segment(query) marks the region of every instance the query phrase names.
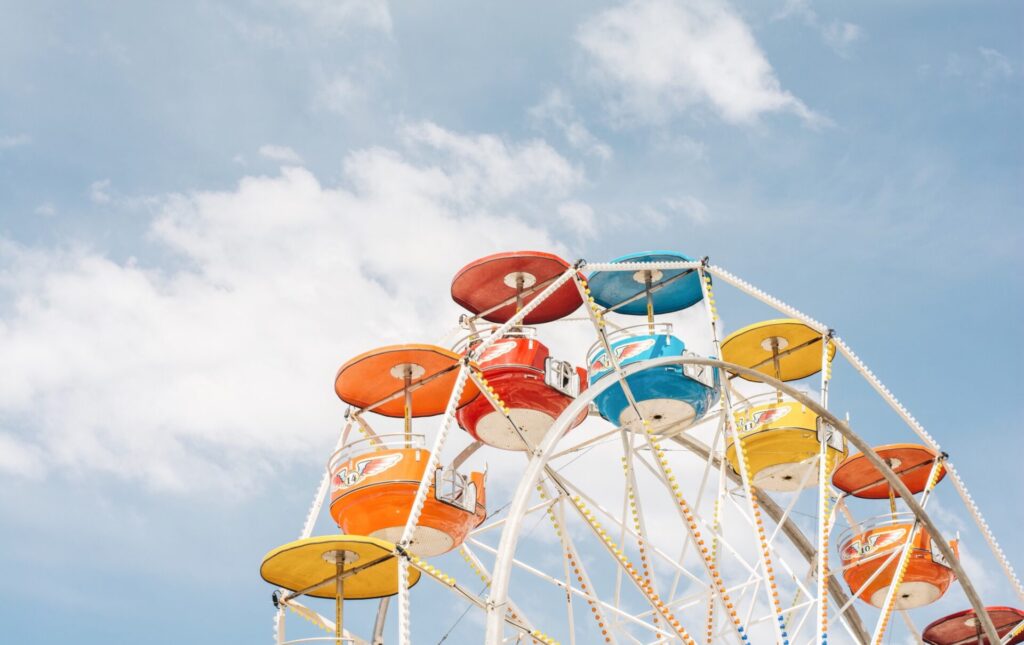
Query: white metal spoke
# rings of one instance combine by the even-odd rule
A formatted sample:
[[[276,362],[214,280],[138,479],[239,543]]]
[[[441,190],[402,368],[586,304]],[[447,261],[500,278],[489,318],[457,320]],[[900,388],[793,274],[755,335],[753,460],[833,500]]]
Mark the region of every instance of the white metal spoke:
[[[564,582],[543,572],[536,568],[514,557],[512,561],[515,566],[551,584],[562,588],[575,595],[598,604],[604,609],[626,621],[655,633],[671,637],[671,633],[664,630],[642,620],[633,615],[618,608],[615,604],[600,600],[597,596],[586,593],[574,586],[566,587]],[[475,540],[469,540],[476,546],[495,555],[499,554],[498,550]]]

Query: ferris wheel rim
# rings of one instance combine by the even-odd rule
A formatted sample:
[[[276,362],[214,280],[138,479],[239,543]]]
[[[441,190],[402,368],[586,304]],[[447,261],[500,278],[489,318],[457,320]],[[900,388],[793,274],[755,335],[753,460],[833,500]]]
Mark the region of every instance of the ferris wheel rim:
[[[719,360],[692,356],[663,357],[639,361],[621,368],[621,378],[608,378],[594,383],[565,409],[550,428],[541,445],[535,448],[512,497],[491,573],[492,584],[487,603],[485,642],[489,645],[499,645],[503,640],[504,608],[507,603],[513,558],[519,539],[519,523],[523,517],[529,495],[536,485],[556,446],[571,425],[572,421],[593,399],[625,377],[637,372],[654,367],[691,364],[708,366],[742,374],[757,374],[764,383],[792,397],[812,410],[827,421],[864,455],[875,466],[930,534],[942,535],[928,513],[917,501],[899,478],[868,444],[844,422],[819,403],[795,387],[749,368]],[[936,540],[935,545],[954,572],[966,597],[979,616],[979,622],[991,642],[999,642],[996,630],[984,610],[985,606],[956,555],[944,540]]]
[[[599,264],[585,264],[581,259],[555,281],[561,283],[572,278],[572,274],[584,266],[594,269],[602,269],[612,271],[623,271],[637,269],[647,269],[654,265],[666,264],[674,268],[698,269],[710,280],[711,274],[723,278],[726,283],[774,308],[799,320],[813,329],[820,332],[825,339],[829,339],[830,345],[829,360],[836,349],[849,361],[851,366],[870,384],[886,403],[905,421],[909,428],[925,441],[930,446],[938,449],[938,444],[896,399],[892,394],[849,348],[841,339],[833,335],[833,331],[802,313],[751,285],[714,265],[710,265],[706,256],[701,262],[651,263],[637,263],[633,266]],[[728,369],[736,373],[747,371],[744,366],[732,364],[726,361],[718,361],[701,357],[670,357],[639,362],[618,370],[618,378],[602,379],[607,385],[602,384],[601,390],[605,390],[617,383],[621,383],[624,389],[628,387],[625,381],[626,376],[650,367],[655,367],[661,365],[684,365],[688,363],[698,365],[707,365],[721,367]],[[957,490],[996,557],[1010,580],[1015,586],[1020,596],[1024,599],[1024,592],[1012,569],[991,533],[973,500],[967,492],[964,484],[957,475],[951,463],[945,462],[948,466],[949,471]],[[861,449],[863,454],[878,457],[874,450],[860,439],[849,426],[837,419],[826,410],[819,416],[826,420],[830,420],[837,431],[857,447]],[[406,584],[405,594],[399,593],[399,608],[400,642],[409,643],[408,626],[408,593]],[[958,571],[965,592],[973,607],[975,598],[970,593],[975,593],[970,579],[960,566],[960,560],[954,556],[947,559]],[[836,597],[831,587],[832,582],[842,585],[834,573],[828,577],[829,586],[819,589],[815,596],[823,601],[829,596]],[[715,330],[717,318],[714,307],[713,302],[706,299],[705,304],[707,308],[713,336],[717,347],[719,342]],[[495,337],[499,337],[512,328],[516,321],[528,312],[524,310],[496,330]],[[599,334],[603,335],[602,330],[606,324],[613,328],[617,328],[614,322],[602,320],[601,312],[595,309],[597,315],[590,317],[597,327]],[[555,459],[559,454],[549,449],[557,446],[558,442],[562,440],[561,436],[551,445],[544,444],[545,450],[541,451],[544,459],[549,461]],[[307,525],[302,531],[308,535],[312,521],[323,493],[319,491],[307,520]],[[816,400],[804,401],[805,393],[798,391],[790,396],[803,403],[816,410]],[[446,435],[451,422],[452,410],[447,410],[439,437]],[[930,526],[937,535],[939,533],[923,508],[919,508],[922,516],[920,520],[926,527]],[[497,609],[492,602],[489,607],[481,603],[474,603],[488,614],[488,631],[490,627],[491,614]],[[835,611],[849,628],[845,617],[856,614],[854,607],[850,606],[847,612],[845,608]],[[364,410],[360,410],[351,416],[346,412],[346,428],[342,433],[343,437],[347,435],[354,417],[358,421],[358,414]],[[878,637],[885,634],[885,624],[881,622],[870,639],[872,643],[878,642]],[[478,442],[466,448],[457,460],[464,460],[480,446]],[[878,469],[882,472],[885,479],[896,476],[886,464],[882,463]],[[902,491],[902,481],[893,482],[893,488],[905,499],[914,501],[912,496],[908,497]],[[514,607],[514,603],[508,596],[508,579],[506,579],[504,591],[506,595],[507,607]],[[586,281],[577,279],[577,287],[581,292],[585,290],[587,285]],[[776,389],[781,392],[791,393],[785,384],[777,384]],[[677,440],[690,439],[697,440],[687,434],[676,437],[663,436]],[[779,527],[775,531],[782,529],[787,517],[783,513],[781,522],[774,518]],[[461,362],[460,372],[466,371],[470,356]],[[708,459],[709,463],[714,456],[715,442],[712,442]],[[822,409],[824,408],[826,385],[823,381],[822,390]],[[978,614],[984,623],[988,617],[986,612],[979,610]],[[770,378],[761,380],[771,386],[777,382]],[[949,547],[941,540],[936,546],[940,547],[939,552],[943,551],[942,547]],[[826,475],[819,475],[819,482],[827,482]],[[748,487],[747,491],[752,495],[760,491]],[[770,496],[758,495],[758,499],[771,500]],[[558,418],[551,430],[555,430],[561,418]],[[491,338],[483,344],[486,345],[494,342],[495,338]],[[787,531],[787,537],[795,544],[794,538]],[[564,436],[566,429],[559,429],[558,434]],[[325,488],[326,479],[321,482],[321,491]],[[825,552],[819,543],[817,553]],[[913,624],[908,624],[911,631],[917,631]],[[536,482],[539,470],[530,481]],[[536,303],[530,302],[525,309],[533,307]],[[797,533],[806,538],[802,530],[797,529]],[[826,362],[823,357],[822,368],[826,370]],[[829,488],[827,484],[820,489],[825,492]],[[706,297],[710,296],[710,281],[709,288],[705,293]],[[827,535],[829,531],[823,532],[819,529],[818,535],[823,534]],[[862,640],[867,643],[869,639],[861,639],[855,636],[855,640]],[[540,301],[544,300],[543,294],[536,299]],[[410,513],[410,523],[415,524]],[[377,619],[383,619],[379,611]],[[492,591],[499,587],[492,585]],[[523,487],[523,480],[518,484]],[[514,556],[515,547],[511,549]],[[727,397],[723,390],[723,398]],[[595,397],[600,392],[594,392]],[[814,560],[808,560],[813,565]],[[913,505],[907,504],[914,510]],[[615,431],[622,431],[621,427]],[[915,518],[919,517],[915,511]],[[976,600],[980,604],[980,597]],[[986,629],[986,636],[990,635]],[[537,455],[534,453],[534,462]],[[715,352],[721,354],[720,350]],[[904,619],[908,618],[903,614]],[[723,415],[728,413],[723,411]],[[723,469],[728,471],[727,467]],[[748,612],[748,621],[750,617]]]

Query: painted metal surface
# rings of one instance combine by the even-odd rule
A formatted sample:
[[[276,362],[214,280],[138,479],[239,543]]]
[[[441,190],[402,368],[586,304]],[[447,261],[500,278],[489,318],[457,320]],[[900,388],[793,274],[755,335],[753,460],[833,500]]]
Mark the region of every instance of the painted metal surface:
[[[348,568],[356,568],[380,561],[345,578],[344,599],[366,599],[394,595],[397,591],[397,559],[394,555],[395,545],[386,541],[359,535],[328,535],[301,539],[285,544],[271,551],[264,557],[260,569],[261,578],[272,584],[293,591],[311,588],[305,595],[321,598],[337,598],[335,578],[336,566],[330,556],[335,552],[348,552],[355,556]],[[421,578],[418,573],[410,579],[410,584],[415,584]]]
[[[342,531],[349,534],[373,536],[390,536],[406,524],[419,484],[428,465],[429,451],[423,448],[395,448],[361,452],[336,463],[332,470],[330,514]],[[461,545],[469,531],[479,525],[486,517],[484,475],[474,471],[469,478],[475,490],[472,511],[439,499],[434,485],[429,491],[410,551],[425,557],[439,555]]]
[[[913,529],[913,519],[909,514],[901,513],[861,524],[862,530],[839,542],[839,556],[844,569],[843,576],[852,591],[862,600],[876,607],[882,607],[888,590],[897,572],[897,558],[888,557],[900,550],[909,540],[911,549],[908,565],[898,592],[895,605],[897,609],[912,609],[932,603],[942,597],[955,579],[953,572],[940,558],[933,555],[932,540],[926,531],[919,529],[911,536]],[[954,553],[959,554],[956,540],[949,543]]]
[[[694,271],[683,269],[650,270],[652,291],[651,296],[654,314],[670,313],[687,308],[701,301],[702,293],[698,274]],[[635,272],[613,271],[600,271],[590,274],[587,279],[595,301],[603,307],[610,308],[629,300],[644,292],[646,288],[645,272],[641,270]],[[613,260],[613,264],[631,262],[659,262],[692,261],[693,259],[680,253],[669,251],[649,251],[622,256]],[[614,309],[616,313],[631,315],[647,315],[647,297],[640,297]],[[688,275],[673,280],[684,273]]]
[[[494,447],[511,450],[523,450],[538,445],[554,421],[574,398],[547,382],[546,376],[551,359],[547,346],[533,338],[510,335],[492,344],[479,358],[480,370],[497,397],[509,410],[508,415],[525,436],[526,444],[501,412],[496,409],[486,397],[480,396],[459,410],[457,414],[458,423],[474,438]],[[571,375],[577,393],[586,388],[585,374],[579,367]],[[585,413],[576,418],[574,426],[582,422],[586,417]]]
[[[874,448],[877,453],[892,469],[912,493],[916,494],[922,492],[927,484],[930,469],[939,453],[928,447],[915,444],[891,444]],[[832,480],[835,487],[855,497],[867,499],[888,499],[892,489],[879,472],[861,453],[846,458],[835,470]],[[941,468],[939,476],[939,482],[945,476],[945,469]]]
[[[922,632],[922,640],[929,645],[992,645],[984,635],[974,609],[968,609],[944,617],[930,623]],[[994,606],[986,608],[986,612],[994,624],[1000,637],[1005,638],[1013,629],[1024,621],[1024,611],[1012,607]],[[1004,645],[1015,645],[1024,642],[1024,629],[1007,641]]]
[[[524,307],[539,295],[544,285],[562,275],[570,266],[568,262],[556,255],[535,251],[517,251],[495,254],[478,259],[468,264],[457,273],[451,284],[451,296],[456,303],[487,321],[503,323],[512,318],[519,308]],[[523,324],[539,324],[559,319],[573,313],[583,302],[573,283],[567,282],[548,297],[519,322]],[[517,305],[517,291],[522,294]]]
[[[818,485],[813,473],[817,468],[817,457],[821,451],[818,433],[820,419],[814,412],[790,397],[783,397],[774,393],[767,393],[750,399],[743,405],[735,406],[734,416],[749,464],[751,478],[757,487],[774,492],[789,492]],[[842,450],[829,446],[827,472],[831,473],[834,468],[847,454],[844,443]],[[737,452],[733,441],[730,437],[727,442],[726,458],[734,470],[738,471]]]
[[[457,376],[457,369],[461,356],[442,347],[424,344],[407,344],[381,347],[359,355],[346,362],[338,371],[335,381],[335,393],[345,402],[357,408],[369,408],[372,412],[391,417],[404,417],[405,403],[402,393],[405,383],[402,374],[404,366],[412,366],[411,417],[436,416],[445,410]],[[480,393],[471,383],[462,392],[459,405],[467,403]]]
[[[774,319],[756,323],[740,329],[727,336],[722,343],[723,360],[744,366],[766,375],[785,381],[797,380],[817,374],[822,368],[822,349],[823,335],[797,319]],[[759,377],[747,375],[743,379],[759,382]],[[830,344],[829,361],[837,350]]]
[[[702,383],[688,375],[683,365],[670,365],[648,369],[629,376],[626,381],[638,404],[646,404],[652,413],[649,422],[662,424],[678,421],[691,423],[702,418],[718,399],[718,392],[712,380]],[[609,335],[610,346],[621,367],[652,359],[685,355],[686,347],[682,340],[668,333],[646,334],[642,333],[634,335],[635,328],[628,328],[621,333]],[[631,409],[626,394],[620,384],[616,383],[598,396],[595,402],[601,417],[620,426],[630,420]],[[591,385],[613,373],[612,364],[603,348],[597,347],[588,354],[588,374]],[[656,324],[655,329],[663,332],[671,327]],[[658,402],[680,402],[680,406]]]

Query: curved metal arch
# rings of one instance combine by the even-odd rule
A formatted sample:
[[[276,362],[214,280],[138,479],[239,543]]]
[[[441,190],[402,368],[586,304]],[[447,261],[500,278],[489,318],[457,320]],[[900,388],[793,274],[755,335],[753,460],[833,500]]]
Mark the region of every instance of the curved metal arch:
[[[620,379],[605,379],[590,387],[562,412],[530,459],[512,499],[500,541],[492,575],[492,583],[488,601],[485,642],[491,645],[499,645],[502,641],[504,607],[507,603],[512,564],[519,536],[519,527],[531,494],[551,456],[554,448],[564,435],[573,420],[600,394],[613,385],[619,383]],[[621,378],[649,368],[673,365],[695,364],[709,366],[744,375],[755,376],[763,382],[792,397],[826,420],[852,444],[873,464],[932,536],[941,536],[940,532],[934,522],[902,482],[876,452],[843,421],[802,392],[783,382],[746,367],[718,360],[695,357],[665,357],[634,363],[623,368]],[[955,554],[946,541],[937,539],[934,543],[956,575],[990,642],[996,643],[1000,640],[977,592]]]

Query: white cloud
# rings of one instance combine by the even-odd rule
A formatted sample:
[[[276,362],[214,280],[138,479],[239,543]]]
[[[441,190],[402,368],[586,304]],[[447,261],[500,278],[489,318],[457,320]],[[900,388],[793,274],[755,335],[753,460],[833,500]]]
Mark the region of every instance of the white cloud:
[[[849,57],[852,46],[863,38],[863,30],[859,25],[838,19],[823,21],[812,7],[810,0],[787,0],[785,7],[772,19],[777,20],[786,18],[790,16],[799,16],[805,24],[818,32],[826,44],[838,54],[843,57]]]
[[[339,36],[348,36],[360,30],[391,34],[392,20],[387,0],[276,0],[274,4],[303,19],[296,23],[278,16],[260,19],[253,16],[252,12],[240,11],[238,7],[218,4],[216,11],[234,31],[246,40],[267,48],[289,50],[308,44],[311,36],[328,39]]]
[[[292,148],[285,146],[267,144],[260,147],[258,151],[261,156],[268,159],[291,165],[299,165],[303,163],[301,156]]]
[[[386,0],[280,0],[285,4],[305,14],[319,27],[332,31],[342,31],[351,26],[367,27],[390,33],[392,26],[392,22],[389,6]]]
[[[564,252],[543,229],[497,211],[524,198],[563,193],[582,180],[578,172],[541,141],[510,145],[488,135],[467,137],[424,123],[403,129],[407,152],[376,148],[357,151],[345,158],[344,187],[325,187],[307,170],[290,166],[274,177],[246,177],[232,190],[161,196],[149,237],[175,259],[175,269],[151,267],[134,260],[122,262],[82,247],[33,249],[0,240],[0,351],[6,367],[0,371],[0,432],[13,447],[1,468],[25,474],[58,468],[67,476],[100,470],[162,489],[197,490],[213,487],[241,490],[266,470],[330,446],[343,407],[331,390],[334,372],[345,358],[387,343],[435,340],[454,323],[458,309],[448,298],[449,280],[466,261],[501,249],[532,248]],[[547,213],[564,200],[550,202]]]
[[[593,238],[596,234],[596,219],[593,209],[588,205],[584,203],[576,201],[570,201],[559,205],[557,212],[564,225],[580,237]]]
[[[50,202],[44,202],[36,207],[34,212],[39,215],[46,217],[51,217],[57,213],[56,209],[54,205]]]
[[[539,122],[550,122],[561,130],[568,143],[576,149],[605,161],[612,158],[613,152],[611,147],[592,133],[577,116],[571,101],[559,90],[553,90],[538,104],[530,108],[529,113],[532,118]]]
[[[339,114],[347,115],[367,97],[365,91],[347,76],[338,74],[322,83],[314,98],[314,106]]]
[[[688,225],[693,224],[702,225],[708,223],[710,216],[710,211],[704,202],[692,195],[685,195],[661,200],[655,205],[645,205],[639,206],[627,213],[619,213],[606,216],[607,225],[615,227],[628,226],[638,226],[652,230],[664,230],[671,224],[682,219],[688,220]]]
[[[774,71],[744,21],[724,2],[701,0],[684,4],[668,0],[633,0],[623,6],[605,10],[583,24],[577,35],[577,40],[594,61],[597,75],[618,95],[615,109],[625,117],[657,122],[698,105],[708,105],[725,120],[736,123],[752,123],[765,113],[791,112],[813,126],[825,121],[793,95],[782,89]]]
[[[644,228],[657,231],[665,229],[670,222],[669,218],[662,210],[649,206],[640,206],[626,213],[611,214],[606,217],[609,225],[614,227],[631,226],[640,226]]]
[[[983,77],[988,81],[1008,78],[1012,76],[1014,72],[1014,68],[1008,57],[994,49],[979,46],[978,51],[982,58],[983,62]]]
[[[14,135],[6,135],[0,136],[0,149],[6,149],[24,146],[30,144],[32,140],[29,134],[21,133]]]
[[[982,86],[988,86],[1012,77],[1015,72],[1013,64],[1009,58],[997,50],[986,47],[978,47],[976,53],[961,54],[956,52],[947,53],[945,65],[943,69],[944,74],[949,77],[962,77],[975,81]]]
[[[945,70],[946,75],[951,76],[960,76],[964,74],[965,68],[963,59],[956,52],[952,52],[947,55]]]
[[[704,142],[682,133],[674,131],[670,128],[660,128],[652,131],[648,144],[653,149],[677,157],[679,162],[698,163],[708,161],[708,147]]]
[[[825,42],[837,52],[843,55],[847,55],[848,51],[852,44],[860,40],[863,35],[862,29],[857,25],[852,23],[840,21],[831,21],[820,29]]]
[[[38,448],[18,438],[0,431],[0,473],[32,478],[37,478],[46,471]]]
[[[94,181],[89,188],[89,197],[92,202],[98,204],[105,204],[111,201],[109,190],[112,182],[108,179]]]
[[[411,146],[425,146],[442,155],[452,166],[452,173],[446,186],[449,197],[464,200],[478,199],[482,193],[498,199],[529,190],[553,197],[563,196],[583,182],[583,172],[574,166],[544,141],[537,139],[511,146],[495,135],[465,136],[448,131],[432,123],[427,122],[408,125],[401,130],[402,141]]]
[[[700,200],[690,195],[680,197],[667,199],[666,202],[667,207],[673,212],[684,216],[694,223],[699,224],[704,224],[708,222],[709,216],[709,211],[707,206]]]

